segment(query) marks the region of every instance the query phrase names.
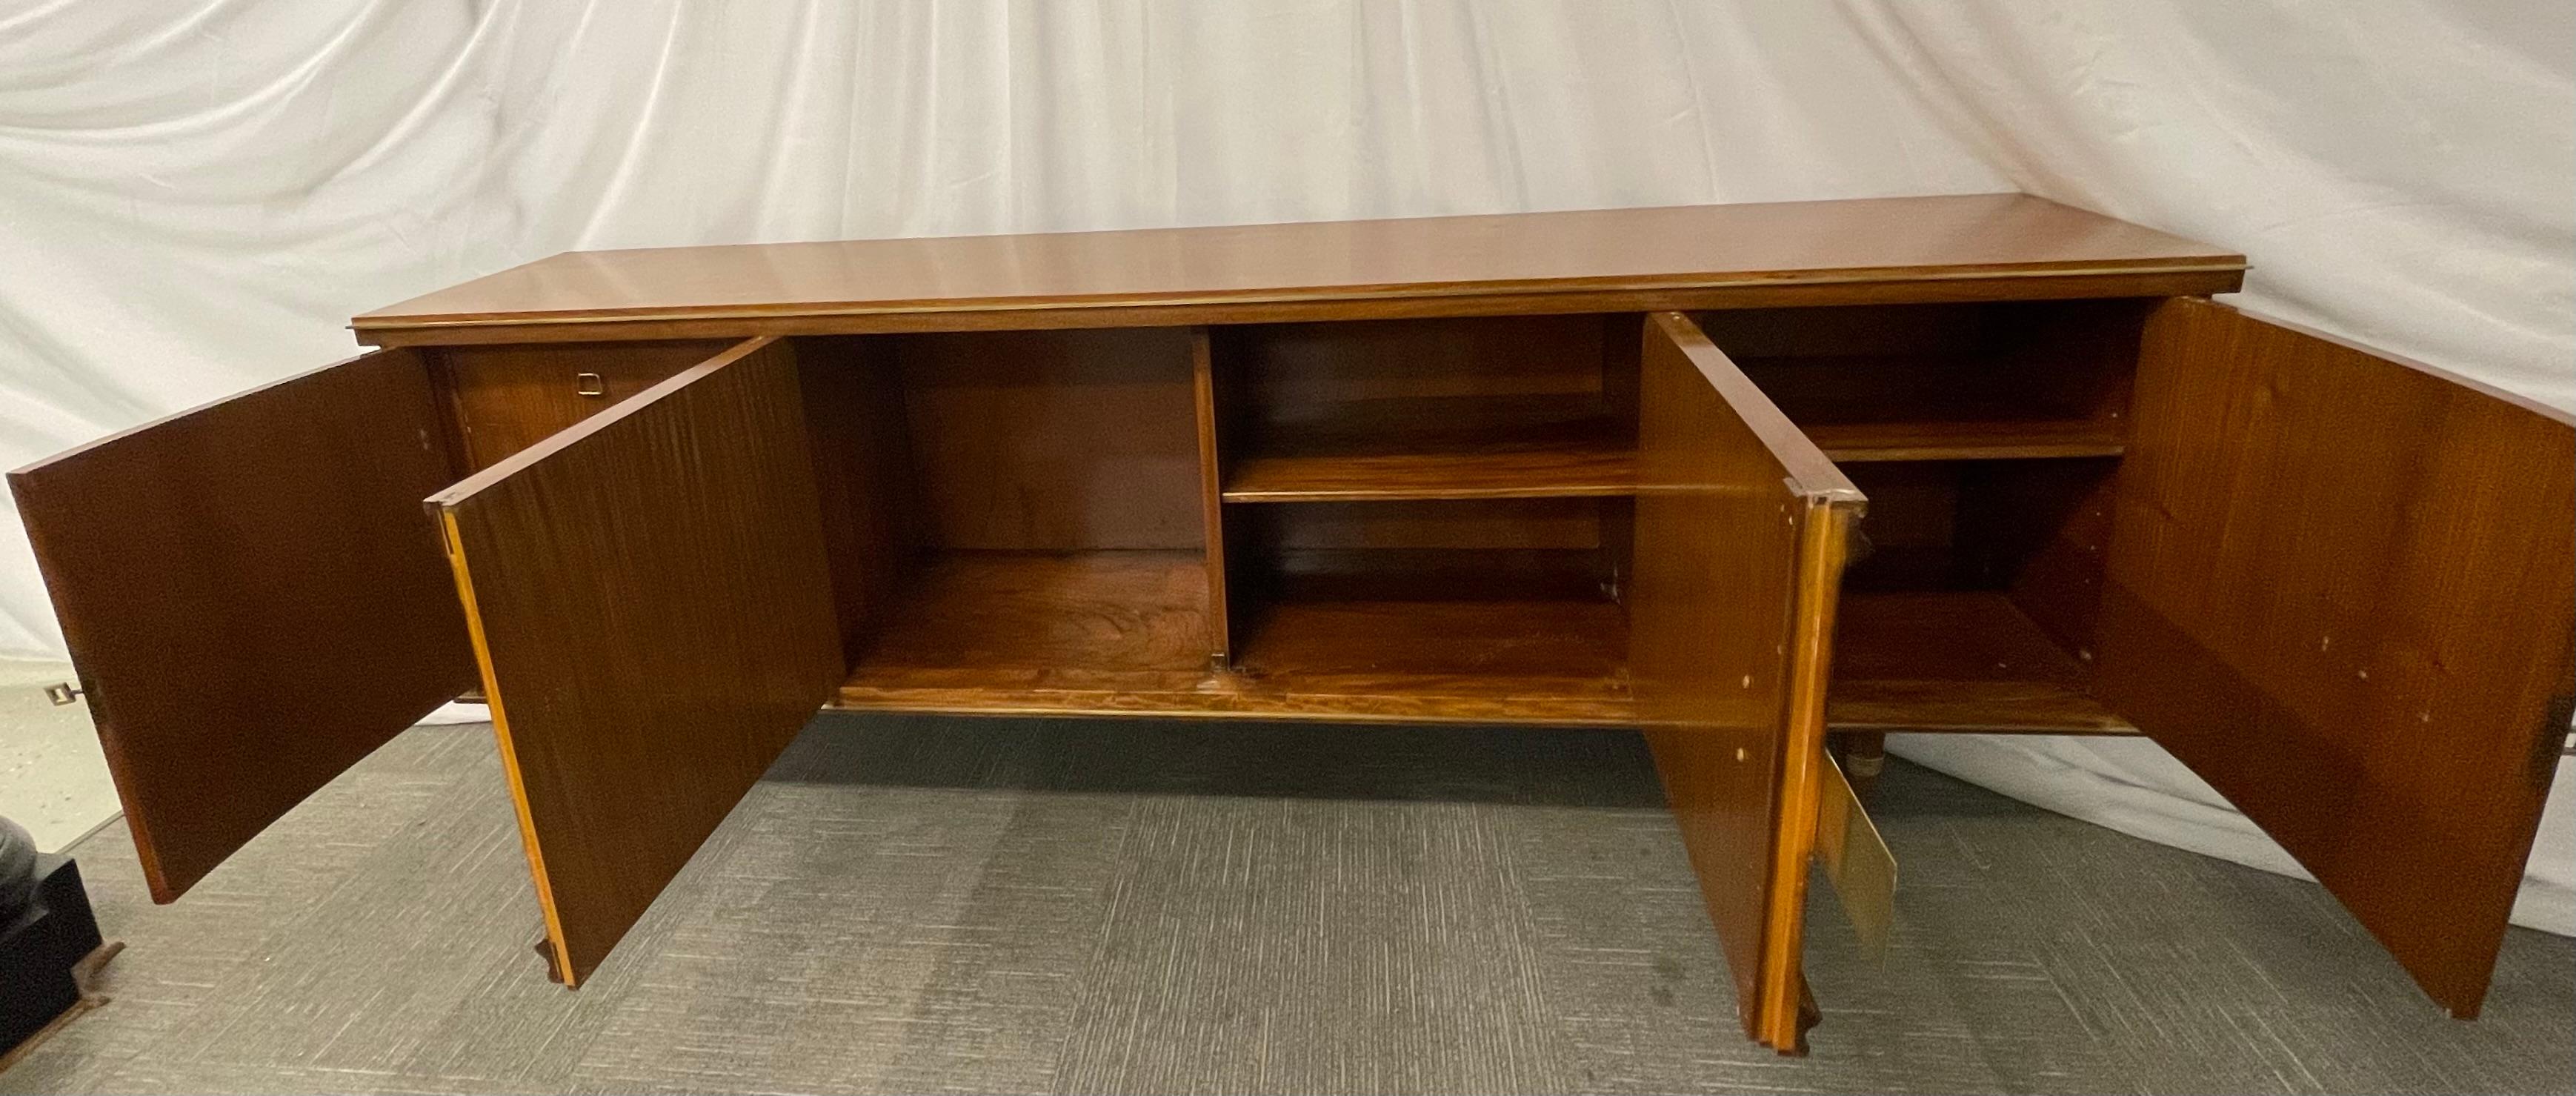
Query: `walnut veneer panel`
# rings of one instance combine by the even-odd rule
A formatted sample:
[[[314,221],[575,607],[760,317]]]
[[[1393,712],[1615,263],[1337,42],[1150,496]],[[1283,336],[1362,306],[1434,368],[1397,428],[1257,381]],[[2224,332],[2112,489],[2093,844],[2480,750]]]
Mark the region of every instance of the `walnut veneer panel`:
[[[1686,317],[1662,312],[1648,318],[1643,343],[1633,572],[1628,589],[1630,663],[1642,721],[1734,978],[1743,1022],[1751,1038],[1787,1053],[1803,1047],[1805,985],[1800,965],[1805,887],[1816,828],[1833,616],[1849,530],[1862,496]]]
[[[320,369],[119,433],[12,473],[9,479],[82,683],[155,900],[170,902],[281,815],[423,715],[472,686],[474,674],[464,626],[420,500],[451,478],[437,404],[418,354],[388,350]]]
[[[2461,1017],[2478,1012],[2564,739],[2576,674],[2576,432],[2563,414],[2203,300],[2165,302],[2147,327],[2129,452],[2121,469],[2096,663],[2096,690],[2263,827],[2334,893],[2436,1000]]]
[[[816,710],[844,669],[796,362],[787,344],[759,339],[691,369],[438,495],[430,503],[445,523],[456,585],[478,644],[487,698],[516,801],[558,978],[575,985],[597,965]]]

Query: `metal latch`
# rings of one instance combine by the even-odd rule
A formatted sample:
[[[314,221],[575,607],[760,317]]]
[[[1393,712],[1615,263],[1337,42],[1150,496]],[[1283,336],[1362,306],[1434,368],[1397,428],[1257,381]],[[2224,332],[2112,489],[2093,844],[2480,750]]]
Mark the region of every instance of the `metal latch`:
[[[72,704],[85,695],[85,690],[70,682],[62,682],[46,686],[43,691],[47,699],[55,706],[66,706]]]
[[[578,395],[589,397],[601,397],[606,393],[602,376],[594,372],[581,372],[576,375],[576,391]]]

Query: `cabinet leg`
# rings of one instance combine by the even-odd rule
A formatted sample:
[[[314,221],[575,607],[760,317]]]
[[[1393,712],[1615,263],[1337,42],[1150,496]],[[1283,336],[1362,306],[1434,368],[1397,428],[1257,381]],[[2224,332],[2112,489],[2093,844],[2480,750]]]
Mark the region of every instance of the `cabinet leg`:
[[[1838,758],[1856,796],[1865,801],[1871,798],[1876,782],[1885,765],[1885,733],[1874,731],[1851,731],[1836,735]]]

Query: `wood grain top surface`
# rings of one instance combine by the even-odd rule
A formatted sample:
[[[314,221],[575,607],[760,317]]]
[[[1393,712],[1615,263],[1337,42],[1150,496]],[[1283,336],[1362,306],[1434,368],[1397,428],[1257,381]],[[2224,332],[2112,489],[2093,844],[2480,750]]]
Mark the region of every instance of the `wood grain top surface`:
[[[2038,198],[2013,193],[1086,232],[659,248],[561,254],[356,316],[358,331],[620,320],[712,319],[1367,300],[1490,294],[1687,289],[1750,285],[2242,270],[2243,256]]]

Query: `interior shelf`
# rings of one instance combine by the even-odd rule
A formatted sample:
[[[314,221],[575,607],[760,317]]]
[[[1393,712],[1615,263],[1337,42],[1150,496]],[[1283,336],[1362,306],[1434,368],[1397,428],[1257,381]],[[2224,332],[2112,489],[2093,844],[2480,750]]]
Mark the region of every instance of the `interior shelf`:
[[[1274,420],[1247,426],[1234,444],[1221,496],[1236,503],[1616,496],[1635,493],[1634,444],[1596,395],[1389,398],[1351,401],[1298,408]]]
[[[1634,452],[1603,445],[1510,451],[1349,455],[1268,455],[1249,458],[1238,465],[1221,493],[1225,501],[1241,503],[1273,502],[1618,496],[1635,493]]]
[[[1800,429],[1837,463],[2097,457],[2121,455],[2126,448],[2117,423],[2088,420],[1998,420],[1803,424]]]
[[[2003,593],[1990,591],[1879,593],[1847,591],[1840,600],[1827,722],[1837,729],[1972,731],[2030,733],[2135,734],[2137,729],[2087,693],[2088,668],[2058,645]]]

